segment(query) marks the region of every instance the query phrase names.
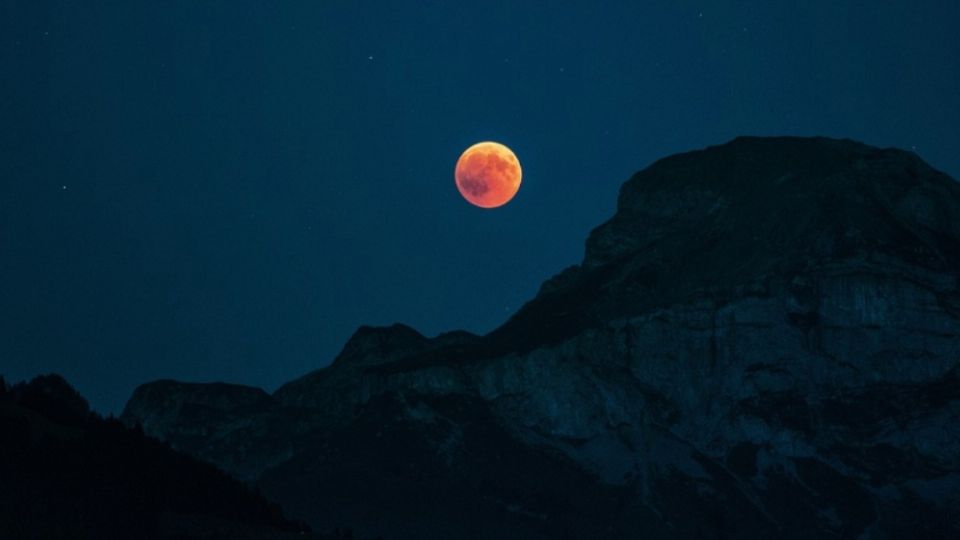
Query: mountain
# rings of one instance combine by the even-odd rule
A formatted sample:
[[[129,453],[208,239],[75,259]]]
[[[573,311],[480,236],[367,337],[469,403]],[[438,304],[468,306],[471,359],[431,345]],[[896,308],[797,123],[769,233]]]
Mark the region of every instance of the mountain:
[[[163,443],[122,425],[117,419],[104,419],[92,413],[86,401],[61,377],[48,374],[10,388],[0,379],[0,538],[21,540],[42,539],[143,539],[268,540],[316,538],[305,525],[285,519],[280,508],[213,466],[175,452]]]
[[[726,144],[661,159],[623,184],[614,216],[589,235],[583,261],[544,283],[537,295],[500,328],[482,337],[458,331],[428,339],[406,325],[359,329],[332,364],[267,393],[255,388],[160,381],[136,389],[121,419],[251,483],[319,530],[343,527],[389,539],[456,538],[960,538],[960,318],[960,185],[911,153],[834,139],[741,137]]]

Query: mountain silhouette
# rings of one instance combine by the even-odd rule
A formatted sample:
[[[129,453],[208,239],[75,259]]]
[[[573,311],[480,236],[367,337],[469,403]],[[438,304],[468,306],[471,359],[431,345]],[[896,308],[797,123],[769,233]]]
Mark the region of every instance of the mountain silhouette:
[[[307,525],[286,519],[278,506],[217,468],[177,452],[139,430],[127,428],[115,419],[104,419],[90,412],[87,402],[59,375],[45,375],[9,388],[0,380],[0,538],[13,540],[50,539],[93,540],[116,539],[247,539],[322,538],[309,533]]]
[[[123,412],[122,420],[252,484],[319,531],[343,527],[389,539],[458,538],[960,538],[960,216],[960,185],[912,153],[828,138],[740,138],[723,145],[664,158],[631,177],[620,190],[616,214],[589,235],[583,261],[544,283],[537,295],[503,325],[484,337],[456,331],[428,339],[406,325],[359,329],[332,364],[284,385],[272,394],[250,387],[157,381],[137,388]]]

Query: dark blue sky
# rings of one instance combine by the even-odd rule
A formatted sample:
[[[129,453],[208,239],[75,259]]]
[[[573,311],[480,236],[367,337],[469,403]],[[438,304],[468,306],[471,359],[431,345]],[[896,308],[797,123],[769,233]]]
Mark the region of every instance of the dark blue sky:
[[[915,150],[935,167],[960,177],[960,3],[954,1],[850,2],[839,1],[409,2],[124,1],[59,2],[7,0],[0,5],[0,372],[15,380],[50,371],[62,372],[101,411],[118,411],[136,384],[158,378],[254,384],[268,389],[329,362],[358,325],[404,322],[429,335],[458,328],[487,333],[534,295],[541,281],[580,259],[587,232],[613,213],[618,187],[635,171],[664,155],[727,141],[737,135],[826,135]],[[524,183],[513,203],[494,211],[472,208],[458,196],[451,175],[461,149],[487,138],[512,146],[524,167]]]

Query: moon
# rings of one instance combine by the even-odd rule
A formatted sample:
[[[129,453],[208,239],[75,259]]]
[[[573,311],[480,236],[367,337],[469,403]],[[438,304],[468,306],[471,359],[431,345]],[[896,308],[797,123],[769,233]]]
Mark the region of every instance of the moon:
[[[483,208],[496,208],[508,203],[515,195],[520,187],[522,175],[520,163],[514,152],[504,145],[496,142],[486,141],[472,145],[462,153],[456,164],[455,171],[455,179],[458,190],[467,201],[476,206]]]

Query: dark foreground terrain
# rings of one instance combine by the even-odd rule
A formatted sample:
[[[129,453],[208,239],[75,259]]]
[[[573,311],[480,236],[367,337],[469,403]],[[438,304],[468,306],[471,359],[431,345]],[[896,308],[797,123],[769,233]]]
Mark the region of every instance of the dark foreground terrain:
[[[59,376],[48,375],[8,388],[0,381],[0,538],[7,540],[54,539],[82,540],[127,539],[216,539],[231,540],[256,539],[315,538],[304,525],[285,519],[278,507],[214,467],[178,453],[163,444],[112,419],[104,419],[90,413],[86,401]]]

